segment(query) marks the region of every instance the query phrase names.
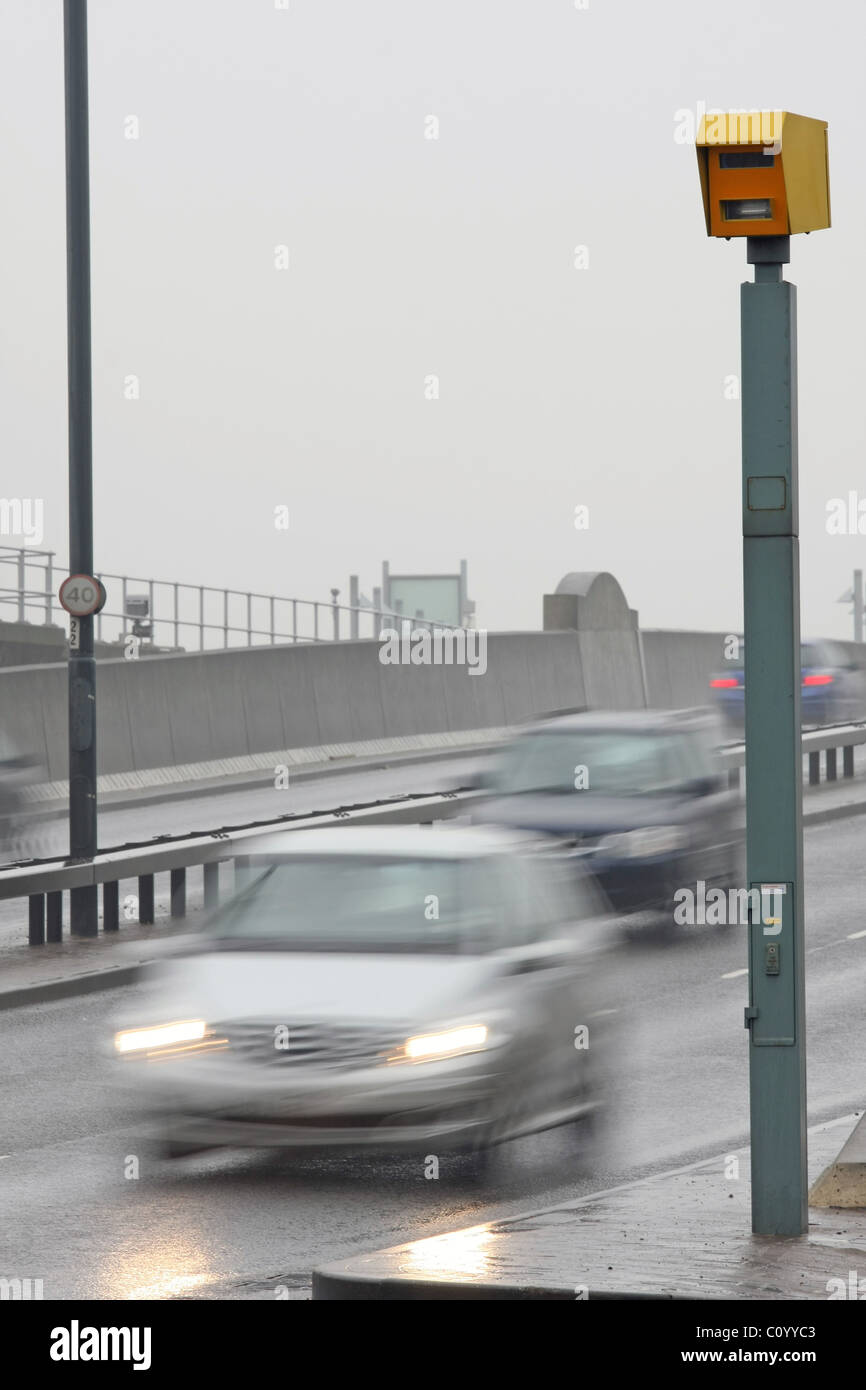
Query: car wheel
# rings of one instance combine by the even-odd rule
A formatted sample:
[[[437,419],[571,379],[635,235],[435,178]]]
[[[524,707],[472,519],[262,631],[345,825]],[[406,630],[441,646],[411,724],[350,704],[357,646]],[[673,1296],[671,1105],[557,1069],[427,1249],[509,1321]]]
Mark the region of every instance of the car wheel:
[[[675,918],[676,904],[674,898],[675,889],[671,889],[664,898],[659,900],[651,912],[653,930],[663,935],[673,935],[676,931],[678,925]]]
[[[598,1158],[605,1146],[610,1112],[610,1104],[604,1079],[609,1065],[597,1060],[591,1061],[592,1049],[584,1057],[583,1071],[576,1100],[588,1108],[568,1123],[566,1128],[579,1153],[591,1162]],[[609,1041],[601,1043],[603,1048],[610,1045]]]
[[[482,1182],[489,1178],[495,1168],[495,1157],[491,1145],[485,1141],[464,1152],[461,1156],[464,1169],[469,1180],[474,1183]]]
[[[609,1110],[607,1105],[600,1102],[597,1106],[576,1118],[563,1127],[565,1133],[568,1153],[572,1156],[582,1170],[593,1172],[605,1166],[604,1161],[607,1152],[609,1129]]]
[[[525,1096],[533,1094],[531,1074],[515,1082],[495,1102],[492,1118],[479,1136],[478,1142],[469,1153],[469,1166],[474,1179],[484,1179],[499,1171],[507,1170],[512,1153],[512,1141],[506,1137],[510,1134],[524,1116],[526,1107]]]

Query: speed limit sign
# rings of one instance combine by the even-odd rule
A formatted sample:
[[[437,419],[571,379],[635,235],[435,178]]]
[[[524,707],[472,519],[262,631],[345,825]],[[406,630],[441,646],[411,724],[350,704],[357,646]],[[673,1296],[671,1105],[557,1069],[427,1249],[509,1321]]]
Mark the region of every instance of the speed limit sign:
[[[91,615],[101,610],[106,602],[106,591],[101,581],[91,576],[78,574],[67,577],[59,588],[59,600],[63,608],[72,615],[79,618]]]

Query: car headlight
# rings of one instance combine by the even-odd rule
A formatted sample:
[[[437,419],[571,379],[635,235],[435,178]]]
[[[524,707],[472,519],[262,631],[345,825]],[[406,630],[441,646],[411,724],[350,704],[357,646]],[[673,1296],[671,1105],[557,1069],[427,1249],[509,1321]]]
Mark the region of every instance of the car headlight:
[[[409,1037],[400,1053],[400,1060],[413,1061],[433,1060],[462,1055],[483,1049],[486,1045],[488,1034],[487,1026],[480,1024],[452,1028],[443,1031]]]
[[[225,1046],[226,1040],[215,1036],[203,1020],[183,1020],[153,1027],[118,1031],[115,1035],[114,1042],[115,1051],[122,1056],[157,1057],[190,1053],[218,1046]]]
[[[597,852],[600,856],[621,859],[640,859],[670,854],[684,847],[687,842],[686,832],[680,826],[658,826],[643,828],[628,832],[603,836],[599,842]]]

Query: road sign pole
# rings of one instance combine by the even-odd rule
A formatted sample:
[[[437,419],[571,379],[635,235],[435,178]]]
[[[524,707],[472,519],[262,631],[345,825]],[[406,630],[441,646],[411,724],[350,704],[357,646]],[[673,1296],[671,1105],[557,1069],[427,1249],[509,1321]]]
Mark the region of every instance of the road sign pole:
[[[741,286],[743,503],[745,642],[747,877],[749,888],[765,889],[759,914],[752,910],[749,931],[749,1000],[752,1226],[756,1234],[795,1236],[806,1232],[808,1220],[807,1171],[801,726],[797,445],[796,288],[781,278],[791,244],[789,236],[747,237],[747,260],[755,266],[755,281]]]
[[[66,144],[67,315],[68,344],[69,556],[71,573],[93,574],[90,271],[87,28],[86,0],[64,0],[64,53]],[[77,647],[70,645],[68,673],[69,709],[69,805],[70,859],[91,860],[97,849],[96,757],[96,704],[93,615],[79,618]],[[97,887],[87,886],[70,890],[70,925],[73,935],[94,936],[98,929]]]

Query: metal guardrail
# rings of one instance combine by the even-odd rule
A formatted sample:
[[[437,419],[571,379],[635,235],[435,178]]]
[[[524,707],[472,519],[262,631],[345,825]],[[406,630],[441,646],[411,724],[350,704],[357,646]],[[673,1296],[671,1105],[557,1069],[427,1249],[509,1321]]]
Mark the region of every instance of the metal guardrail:
[[[118,931],[120,922],[119,887],[122,880],[138,879],[137,921],[141,925],[152,925],[155,918],[155,878],[158,873],[170,874],[170,917],[179,919],[186,915],[187,870],[202,866],[204,908],[214,907],[220,898],[220,865],[233,860],[236,873],[256,845],[283,831],[351,825],[425,824],[457,815],[464,801],[475,794],[465,789],[438,794],[403,797],[326,811],[286,816],[274,820],[186,837],[162,837],[155,843],[127,846],[97,855],[95,860],[71,864],[64,860],[47,860],[0,871],[0,900],[28,898],[28,939],[31,947],[63,940],[63,894],[75,887],[102,885],[103,932]]]
[[[866,744],[866,723],[851,723],[836,725],[829,725],[802,733],[802,754],[809,759],[809,785],[817,785],[820,781],[820,763],[821,753],[825,753],[825,773],[827,781],[837,781],[837,750],[841,747],[843,754],[843,778],[854,778],[854,748]],[[745,766],[745,743],[724,745],[719,751],[723,765],[727,767],[729,785],[736,790],[740,784],[740,772]]]

